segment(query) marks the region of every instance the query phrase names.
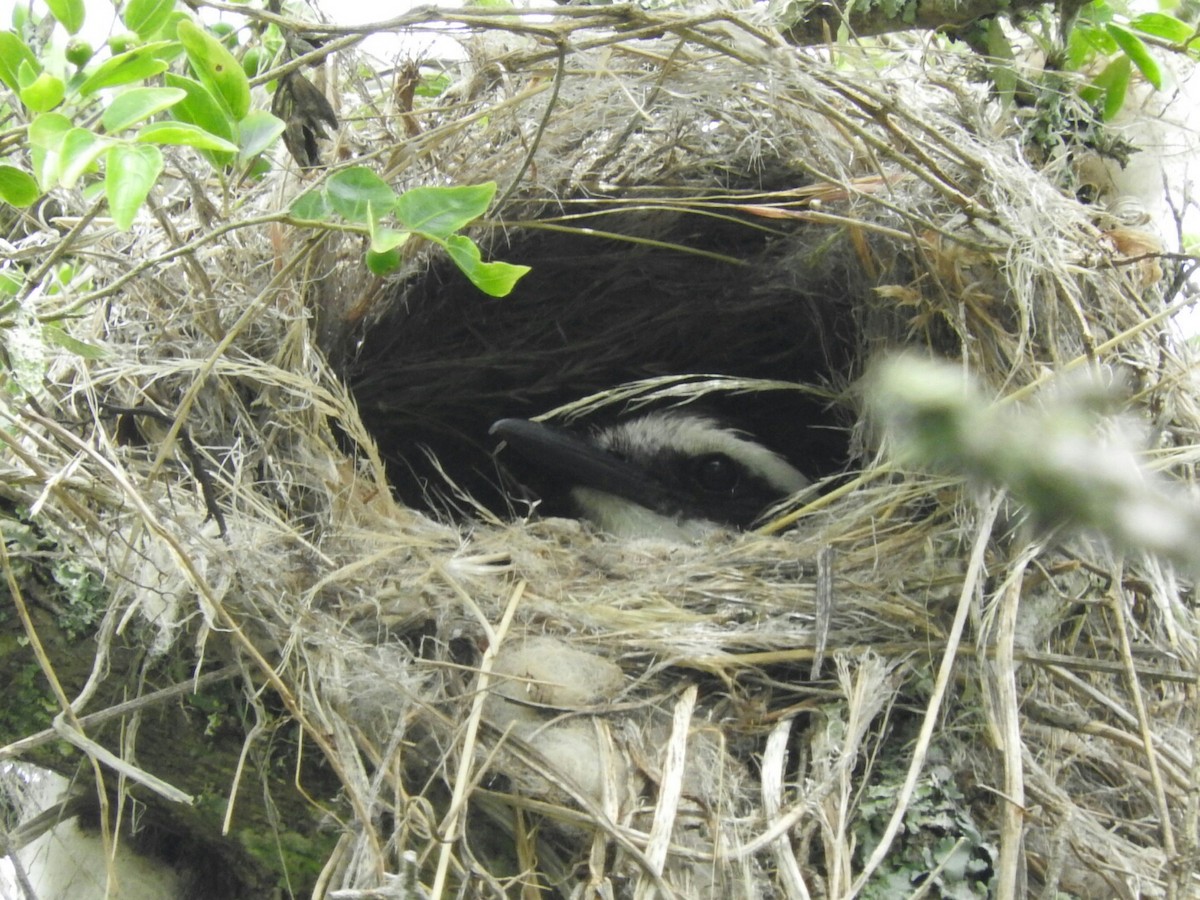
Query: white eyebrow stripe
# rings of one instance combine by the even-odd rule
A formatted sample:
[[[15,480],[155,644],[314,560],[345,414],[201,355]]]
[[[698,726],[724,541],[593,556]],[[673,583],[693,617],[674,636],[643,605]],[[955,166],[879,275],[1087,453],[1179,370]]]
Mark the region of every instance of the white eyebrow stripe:
[[[666,449],[697,457],[711,453],[723,454],[741,465],[749,472],[782,493],[789,494],[805,488],[812,482],[782,457],[736,430],[724,427],[711,418],[668,411],[648,414],[608,428],[597,435],[596,443],[607,449],[626,449],[635,460],[640,454],[652,454]]]

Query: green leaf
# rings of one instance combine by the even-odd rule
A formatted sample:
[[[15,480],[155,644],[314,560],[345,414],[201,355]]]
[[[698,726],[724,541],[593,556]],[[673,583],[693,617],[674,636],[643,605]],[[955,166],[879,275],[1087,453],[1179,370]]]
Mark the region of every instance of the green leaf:
[[[55,19],[62,24],[70,35],[76,34],[82,26],[85,18],[85,8],[83,0],[45,0],[46,3]]]
[[[147,44],[112,57],[100,65],[84,82],[79,89],[82,95],[87,96],[101,89],[148,79],[164,71],[170,64],[156,55],[159,51],[170,46],[172,41],[161,41]]]
[[[73,126],[68,118],[58,113],[46,113],[35,119],[28,128],[28,137],[31,148],[31,156],[35,176],[44,190],[51,188],[57,183],[60,165],[59,152],[65,137]]]
[[[28,127],[28,138],[31,145],[48,150],[58,150],[66,134],[73,126],[71,120],[59,113],[48,113],[38,116]]]
[[[12,206],[21,208],[29,206],[41,195],[36,180],[23,170],[7,164],[0,164],[0,199]]]
[[[144,87],[130,89],[117,95],[103,114],[102,121],[105,130],[111,134],[129,127],[173,106],[187,97],[185,90],[174,88],[160,88]]]
[[[373,274],[380,277],[385,276],[397,270],[401,264],[402,258],[398,250],[393,249],[382,253],[378,253],[369,250],[366,255],[365,261],[369,271]]]
[[[67,188],[73,187],[76,182],[110,146],[109,141],[84,128],[72,128],[66,135],[59,150],[60,158],[60,168],[59,181]]]
[[[6,297],[11,298],[16,296],[19,292],[23,285],[23,280],[18,274],[16,270],[8,269],[10,270],[0,270],[0,297]]]
[[[103,358],[107,352],[104,348],[77,339],[72,336],[58,323],[52,323],[43,326],[42,335],[48,343],[62,348],[83,358],[93,360]]]
[[[243,162],[249,161],[269,148],[279,137],[286,127],[284,121],[264,110],[256,110],[249,113],[238,125],[238,142],[240,146],[239,160]]]
[[[326,193],[330,204],[335,211],[351,222],[365,223],[390,210],[397,201],[395,192],[369,168],[358,166],[341,171],[330,177],[326,184]]]
[[[65,87],[62,80],[43,71],[32,83],[21,89],[19,93],[22,103],[31,111],[37,113],[46,112],[58,106],[62,101],[65,94]]]
[[[431,75],[422,77],[418,83],[414,91],[417,96],[429,98],[439,97],[452,84],[452,80],[448,74],[439,72]]]
[[[1102,28],[1087,26],[1078,26],[1070,32],[1068,60],[1076,63],[1073,70],[1078,70],[1082,64],[1097,56],[1109,56],[1116,52],[1118,47],[1112,37]]]
[[[308,221],[323,221],[329,218],[331,210],[322,191],[310,190],[294,200],[289,209],[289,214],[298,219]]]
[[[40,71],[40,65],[30,48],[15,34],[10,31],[0,31],[0,80],[11,90],[15,92],[20,89],[18,71],[22,63],[27,63],[36,71]]]
[[[88,204],[98,203],[104,197],[106,185],[104,180],[97,179],[86,183],[81,190],[84,201]]]
[[[1103,119],[1110,122],[1120,111],[1125,101],[1131,74],[1131,68],[1127,58],[1122,58],[1117,62],[1124,64],[1117,67],[1115,76],[1106,91],[1103,112]]]
[[[255,157],[245,171],[245,178],[254,180],[261,179],[267,172],[271,171],[273,167],[269,159],[261,155]]]
[[[397,249],[405,243],[414,234],[409,231],[400,231],[383,227],[377,222],[372,222],[368,225],[371,240],[370,249],[371,253],[382,254]]]
[[[496,191],[496,183],[489,182],[480,185],[447,187],[422,187],[407,191],[395,202],[395,212],[402,225],[409,229],[437,239],[446,239],[485,212]]]
[[[171,108],[171,115],[176,119],[196,126],[231,143],[235,143],[236,127],[227,112],[204,85],[193,79],[168,73],[164,79],[168,86],[184,90],[187,97]],[[231,153],[202,151],[214,166],[220,167],[232,163],[236,157]]]
[[[118,228],[128,230],[163,168],[163,157],[157,147],[145,144],[117,144],[110,149],[107,161],[106,193],[111,214]]]
[[[1078,71],[1096,55],[1095,45],[1085,37],[1085,33],[1087,29],[1081,26],[1077,26],[1070,31],[1067,39],[1064,66],[1067,71]]]
[[[1101,107],[1102,118],[1107,121],[1114,117],[1120,110],[1124,102],[1132,70],[1131,62],[1127,56],[1122,55],[1113,60],[1088,86],[1081,90],[1081,95],[1087,102]]]
[[[22,90],[32,85],[37,79],[42,71],[40,66],[33,65],[23,60],[20,64],[17,70],[17,77],[19,88]]]
[[[1106,30],[1122,50],[1139,70],[1145,79],[1157,89],[1161,90],[1163,83],[1162,73],[1157,63],[1142,40],[1131,31],[1113,23],[1105,25]]]
[[[472,241],[463,235],[453,235],[443,243],[451,258],[455,263],[479,289],[490,296],[499,297],[507,296],[512,290],[518,280],[530,271],[530,267],[502,262],[482,262],[479,247]]]
[[[176,119],[195,125],[232,143],[235,136],[235,125],[228,114],[206,86],[193,79],[168,73],[165,77],[165,81],[168,86],[183,90],[187,97],[172,108],[171,113]]]
[[[175,6],[175,0],[130,0],[122,14],[122,19],[126,27],[137,34],[143,39],[147,39],[159,32],[168,21]]]
[[[1128,23],[1131,29],[1178,44],[1183,44],[1190,40],[1195,32],[1192,26],[1172,16],[1157,12],[1139,14]]]
[[[191,146],[197,149],[229,153],[236,153],[237,149],[236,145],[189,123],[177,122],[162,122],[149,124],[140,129],[135,137],[135,141],[142,144],[173,145]]]
[[[216,38],[190,20],[179,21],[177,32],[187,54],[192,68],[199,79],[229,111],[234,121],[239,121],[246,116],[250,107],[250,93],[249,82],[239,63],[225,46]]]

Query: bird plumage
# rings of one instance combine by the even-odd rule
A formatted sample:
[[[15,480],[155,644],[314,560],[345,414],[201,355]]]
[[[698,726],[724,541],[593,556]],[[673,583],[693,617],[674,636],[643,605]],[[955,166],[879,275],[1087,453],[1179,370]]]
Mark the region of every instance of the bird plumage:
[[[771,505],[809,485],[810,480],[785,459],[747,434],[709,417],[676,410],[646,413],[585,435],[520,419],[499,420],[491,429],[548,481],[555,482],[569,497],[576,512],[603,530],[622,537],[659,537],[690,540],[719,525],[747,528]]]

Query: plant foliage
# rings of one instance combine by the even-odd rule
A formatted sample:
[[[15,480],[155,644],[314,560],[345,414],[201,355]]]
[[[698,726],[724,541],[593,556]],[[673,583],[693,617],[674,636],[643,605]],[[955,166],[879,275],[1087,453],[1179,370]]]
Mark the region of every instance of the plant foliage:
[[[86,43],[73,38],[63,49],[52,41],[54,20],[73,36],[85,23],[86,9],[81,0],[53,0],[46,20],[22,8],[14,13],[12,29],[0,32],[0,82],[11,93],[0,96],[0,110],[25,125],[0,148],[0,199],[13,207],[28,208],[56,188],[82,188],[104,198],[115,226],[130,230],[167,167],[164,148],[179,147],[196,151],[225,185],[261,176],[271,164],[265,159],[287,127],[277,116],[256,105],[250,79],[274,85],[268,69],[286,59],[285,38],[275,26],[237,31],[225,23],[206,24],[173,0],[130,0],[119,11],[127,33],[112,38],[99,54]],[[418,234],[442,246],[474,283],[491,295],[507,294],[526,268],[482,261],[475,243],[455,233],[482,215],[495,192],[494,185],[428,188],[416,197],[399,197],[365,166],[353,166],[331,177],[319,191],[329,202],[327,215],[302,199],[293,205],[315,227],[368,229],[373,240],[366,264],[380,274],[393,270],[400,260],[397,250],[407,235]],[[394,213],[402,229],[386,229],[384,223]]]

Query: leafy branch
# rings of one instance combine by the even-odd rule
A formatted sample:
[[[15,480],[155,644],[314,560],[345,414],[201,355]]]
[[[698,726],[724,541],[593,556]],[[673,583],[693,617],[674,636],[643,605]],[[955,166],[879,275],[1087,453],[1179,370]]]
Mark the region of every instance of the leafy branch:
[[[50,16],[39,17],[26,6],[14,10],[12,30],[0,31],[1,114],[16,125],[0,137],[0,200],[16,208],[30,207],[56,188],[80,189],[95,211],[106,209],[119,230],[129,230],[164,172],[164,149],[171,146],[195,149],[226,185],[262,175],[272,164],[264,155],[285,133],[286,121],[254,104],[252,86],[262,84],[278,93],[283,80],[301,60],[289,60],[289,35],[266,14],[249,16],[249,26],[238,31],[225,22],[206,25],[173,0],[131,0],[120,7],[120,21],[129,31],[112,37],[99,52],[78,37],[87,15],[84,0],[50,0]],[[442,246],[470,278],[490,293],[507,293],[525,269],[483,263],[477,245],[454,232],[481,214],[495,191],[485,186],[460,196],[452,189],[434,188],[401,198],[366,169],[354,168],[334,176],[315,196],[332,200],[324,210],[309,203],[306,218],[330,226],[333,213],[372,236],[372,249],[367,261],[375,272],[390,271],[398,261],[397,250],[404,237],[415,233]],[[15,287],[22,280],[20,267],[4,267],[2,294],[11,298],[28,294],[33,286]],[[65,49],[50,42],[57,22],[71,37]],[[363,189],[372,195],[373,212],[367,214],[356,198]],[[383,226],[387,215],[398,215],[399,230]],[[453,205],[443,211],[436,207],[442,200]]]
[[[304,194],[293,203],[290,213],[297,219],[310,224],[327,227],[339,217],[353,229],[370,236],[370,246],[366,254],[367,267],[376,275],[393,272],[401,264],[400,248],[415,235],[440,246],[474,285],[489,296],[506,296],[530,267],[502,262],[483,262],[480,250],[473,240],[457,232],[485,213],[498,188],[491,182],[472,186],[418,187],[399,195],[369,168],[353,167],[335,173],[319,188]]]

